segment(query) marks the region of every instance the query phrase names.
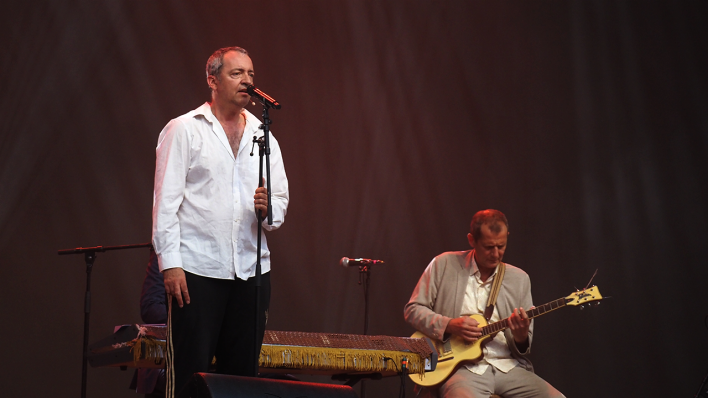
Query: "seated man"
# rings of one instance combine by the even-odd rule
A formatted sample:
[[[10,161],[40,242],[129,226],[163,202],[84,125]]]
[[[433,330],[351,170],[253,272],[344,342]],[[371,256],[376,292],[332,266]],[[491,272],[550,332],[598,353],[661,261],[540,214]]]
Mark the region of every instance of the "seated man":
[[[443,341],[453,336],[469,343],[477,341],[482,334],[478,322],[468,315],[484,314],[493,282],[500,265],[506,267],[496,303],[489,319],[490,323],[505,318],[509,318],[509,327],[502,333],[498,333],[486,342],[481,359],[460,365],[445,381],[435,388],[426,388],[424,392],[446,398],[487,398],[492,394],[498,394],[505,398],[524,397],[564,397],[561,393],[534,373],[531,363],[525,356],[529,353],[532,340],[533,322],[528,317],[524,308],[532,308],[532,302],[529,277],[523,270],[501,262],[506,248],[508,233],[508,222],[504,214],[497,210],[478,211],[472,219],[468,241],[473,250],[443,253],[433,259],[424,272],[404,310],[405,320],[417,330],[432,338]]]

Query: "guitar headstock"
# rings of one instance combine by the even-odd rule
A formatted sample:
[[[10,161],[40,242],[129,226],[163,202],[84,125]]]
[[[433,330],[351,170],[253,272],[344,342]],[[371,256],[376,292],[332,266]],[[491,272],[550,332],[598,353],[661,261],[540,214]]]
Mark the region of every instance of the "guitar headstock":
[[[603,298],[598,289],[597,286],[595,286],[573,293],[566,297],[566,305],[578,306],[579,304],[582,309],[584,305],[588,303],[598,304]]]

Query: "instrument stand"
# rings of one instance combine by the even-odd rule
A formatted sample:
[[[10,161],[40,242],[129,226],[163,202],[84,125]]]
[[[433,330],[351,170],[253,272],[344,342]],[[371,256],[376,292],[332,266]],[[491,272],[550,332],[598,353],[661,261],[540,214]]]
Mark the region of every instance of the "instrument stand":
[[[383,376],[378,372],[372,372],[374,373],[354,374],[338,374],[332,375],[331,379],[339,381],[345,381],[345,385],[352,387],[358,382],[361,381],[363,386],[363,384],[366,379],[377,380],[381,380]]]
[[[142,244],[116,246],[110,246],[106,247],[100,246],[85,248],[81,248],[58,250],[58,255],[77,254],[84,254],[86,267],[86,286],[84,304],[84,326],[82,352],[82,371],[81,398],[86,398],[87,378],[88,350],[89,329],[90,325],[91,299],[91,293],[90,289],[92,269],[95,261],[97,252],[104,252],[110,250],[117,250],[137,248],[150,247],[150,243]]]
[[[265,154],[266,183],[267,189],[267,214],[268,226],[273,224],[272,218],[270,162],[270,132],[269,127],[271,123],[268,112],[270,107],[267,103],[261,101],[263,106],[262,121],[260,128],[264,133],[263,137],[258,139],[254,136],[253,142],[258,144],[259,148],[259,177],[258,186],[263,188],[263,179],[264,157]],[[253,353],[255,360],[255,371],[254,376],[257,377],[259,373],[259,358],[260,354],[259,347],[259,321],[260,305],[259,301],[262,282],[261,258],[262,244],[262,217],[260,211],[255,210],[257,221],[257,251],[255,284],[254,331]]]

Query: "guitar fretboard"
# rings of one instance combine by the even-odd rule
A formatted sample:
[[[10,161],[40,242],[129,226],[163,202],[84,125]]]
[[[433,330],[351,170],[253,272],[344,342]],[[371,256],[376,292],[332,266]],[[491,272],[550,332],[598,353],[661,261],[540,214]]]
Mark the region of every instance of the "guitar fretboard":
[[[527,315],[531,318],[534,318],[545,314],[562,307],[566,306],[566,298],[561,298],[534,308],[530,310],[526,310]],[[493,334],[503,330],[510,326],[508,324],[508,319],[504,319],[488,325],[482,328],[482,335],[485,336]]]

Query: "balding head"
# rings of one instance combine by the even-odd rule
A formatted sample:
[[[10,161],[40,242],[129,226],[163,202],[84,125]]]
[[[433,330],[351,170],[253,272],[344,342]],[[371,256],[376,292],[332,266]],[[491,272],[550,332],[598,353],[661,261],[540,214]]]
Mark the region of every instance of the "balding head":
[[[473,217],[470,226],[470,233],[475,240],[479,240],[482,234],[481,230],[483,225],[487,225],[492,233],[498,234],[502,229],[505,226],[508,232],[509,225],[505,215],[500,211],[494,209],[480,210]]]

